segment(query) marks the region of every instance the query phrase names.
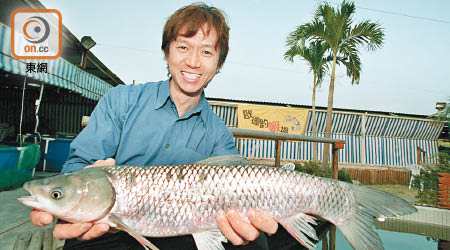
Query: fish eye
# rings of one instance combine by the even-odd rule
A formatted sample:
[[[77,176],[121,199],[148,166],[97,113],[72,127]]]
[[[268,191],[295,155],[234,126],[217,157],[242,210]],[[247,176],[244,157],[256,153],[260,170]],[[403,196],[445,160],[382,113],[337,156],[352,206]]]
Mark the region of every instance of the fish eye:
[[[62,192],[63,191],[58,190],[54,190],[53,192],[52,190],[51,197],[52,198],[56,200],[58,200],[62,198],[63,197]]]

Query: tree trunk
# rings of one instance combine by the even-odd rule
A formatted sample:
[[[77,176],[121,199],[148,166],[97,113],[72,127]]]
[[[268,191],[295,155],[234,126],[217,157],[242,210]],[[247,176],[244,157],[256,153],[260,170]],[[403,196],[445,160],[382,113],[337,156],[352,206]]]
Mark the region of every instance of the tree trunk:
[[[313,87],[312,104],[312,119],[313,129],[312,134],[313,136],[317,136],[316,119],[315,103],[316,87],[316,83],[317,75],[315,71],[314,74],[314,83]],[[317,161],[318,160],[317,151],[317,142],[313,142],[313,148],[312,146],[313,152],[313,161]]]
[[[333,100],[334,90],[335,72],[336,62],[336,54],[333,54],[333,60],[332,71],[330,81],[328,100],[327,112],[326,121],[326,130],[325,137],[327,138],[331,138],[332,115]],[[330,144],[326,143],[325,143],[324,147],[322,164],[322,168],[324,168],[328,165],[328,161],[329,151]]]

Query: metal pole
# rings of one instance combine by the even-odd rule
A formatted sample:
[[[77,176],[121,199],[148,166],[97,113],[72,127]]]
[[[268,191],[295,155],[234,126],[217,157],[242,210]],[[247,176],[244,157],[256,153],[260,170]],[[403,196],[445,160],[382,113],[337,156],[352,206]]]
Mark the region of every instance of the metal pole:
[[[86,50],[83,55],[83,59],[81,68],[85,70],[86,68],[87,59],[88,51]]]
[[[22,95],[21,112],[20,118],[19,131],[19,141],[21,147],[22,145],[22,127],[23,119],[24,101],[25,90],[26,88],[27,76],[24,77],[23,90]]]

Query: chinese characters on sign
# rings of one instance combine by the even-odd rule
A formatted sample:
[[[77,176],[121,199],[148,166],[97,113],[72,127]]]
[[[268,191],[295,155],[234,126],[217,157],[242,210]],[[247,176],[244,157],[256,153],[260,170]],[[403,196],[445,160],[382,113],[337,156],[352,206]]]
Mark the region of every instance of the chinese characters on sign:
[[[282,125],[280,129],[280,125],[279,121],[271,121],[270,123],[268,119],[263,119],[259,117],[253,117],[252,114],[252,110],[243,110],[244,119],[250,119],[252,124],[260,127],[261,128],[268,128],[270,132],[277,132],[288,133],[289,129],[288,127],[283,126]]]
[[[305,109],[301,109],[278,107],[251,105],[238,105],[238,127],[240,128],[258,130],[273,132],[278,132],[292,134],[304,134],[309,110]]]
[[[26,63],[26,73],[48,73],[47,70],[47,63],[35,63],[29,62],[31,63]]]

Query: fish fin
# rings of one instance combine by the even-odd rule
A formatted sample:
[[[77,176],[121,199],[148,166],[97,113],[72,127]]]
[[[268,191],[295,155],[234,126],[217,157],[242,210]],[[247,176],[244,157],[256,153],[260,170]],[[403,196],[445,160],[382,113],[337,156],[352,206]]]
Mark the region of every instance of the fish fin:
[[[314,240],[318,241],[315,229],[309,224],[316,225],[317,224],[313,217],[303,213],[300,213],[292,216],[278,221],[292,236],[304,246],[310,249],[316,248],[316,244],[310,240],[310,238]]]
[[[215,229],[192,234],[198,249],[199,250],[224,250],[224,248],[221,242],[227,242],[227,240],[218,228]]]
[[[197,162],[195,164],[216,166],[235,165],[242,165],[243,163],[243,158],[241,155],[237,154],[231,154],[227,155],[215,156],[204,159]]]
[[[416,212],[418,210],[406,201],[389,193],[363,186],[351,185],[353,191],[356,204],[355,205],[355,214],[347,221],[343,223],[335,223],[336,225],[354,249],[384,249],[381,241],[378,235],[374,230],[375,226],[375,218],[379,218],[390,217],[400,215],[404,215]]]
[[[159,250],[159,249],[144,237],[141,235],[135,232],[130,228],[117,216],[113,214],[110,215],[110,220],[117,225],[117,228],[128,233],[131,236],[136,239],[139,243],[143,245],[145,249],[149,249],[145,246],[147,246],[152,250]]]

